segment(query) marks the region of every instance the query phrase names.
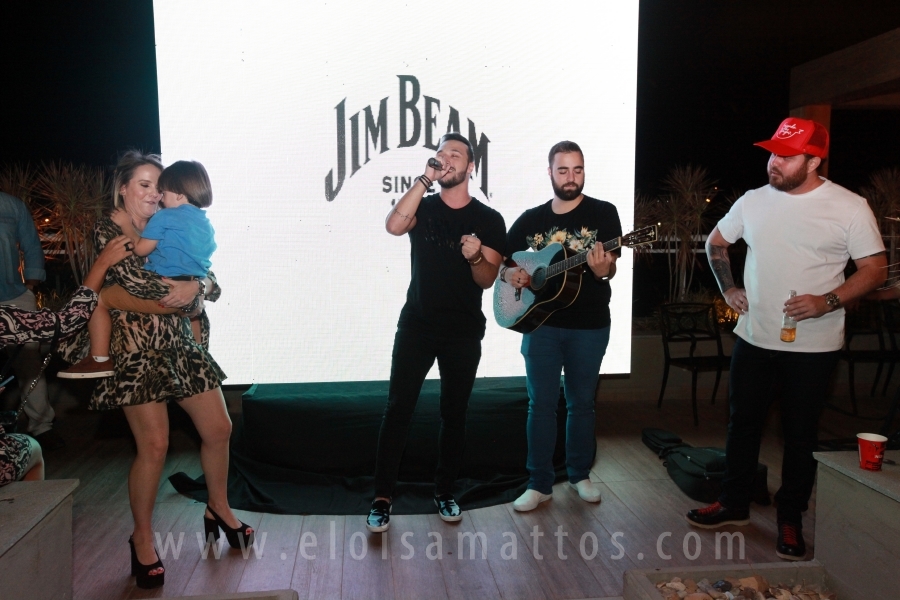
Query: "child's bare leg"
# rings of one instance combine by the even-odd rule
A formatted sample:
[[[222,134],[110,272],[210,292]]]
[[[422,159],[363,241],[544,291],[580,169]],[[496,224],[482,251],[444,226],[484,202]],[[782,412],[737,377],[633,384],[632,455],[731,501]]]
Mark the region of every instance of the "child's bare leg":
[[[111,318],[106,304],[101,299],[88,322],[88,331],[90,335],[90,350],[87,356],[77,363],[66,369],[58,372],[57,377],[65,379],[101,378],[113,376],[114,372],[114,363],[110,358],[110,341],[112,326]]]
[[[191,327],[196,343],[202,343],[202,337],[201,332],[200,321],[199,317],[194,317],[190,319]]]
[[[90,354],[96,358],[108,358],[110,349],[110,340],[112,327],[112,323],[108,308],[104,303],[101,297],[89,321],[88,328],[90,339]]]

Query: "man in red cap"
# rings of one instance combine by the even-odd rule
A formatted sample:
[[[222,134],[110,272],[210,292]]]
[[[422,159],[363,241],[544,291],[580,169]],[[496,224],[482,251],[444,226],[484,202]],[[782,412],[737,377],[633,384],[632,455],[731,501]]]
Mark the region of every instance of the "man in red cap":
[[[726,471],[719,500],[708,507],[691,510],[686,517],[692,525],[704,528],[748,524],[750,501],[764,423],[777,387],[779,391],[784,442],[782,485],[776,495],[778,525],[777,556],[791,560],[802,560],[806,551],[802,533],[802,512],[807,510],[817,467],[812,454],[817,444],[818,421],[843,340],[844,312],[842,305],[862,297],[886,281],[886,259],[879,229],[866,200],[818,175],[816,170],[828,153],[829,135],[821,124],[798,118],[787,118],[771,139],[755,144],[771,152],[768,164],[769,185],[745,193],[710,233],[706,246],[707,255],[725,300],[739,315],[730,373],[730,415],[726,446]],[[735,286],[727,248],[742,237],[748,245],[743,288]],[[795,337],[780,335],[785,314],[796,320]],[[849,258],[854,261],[857,272],[845,280],[843,273]]]

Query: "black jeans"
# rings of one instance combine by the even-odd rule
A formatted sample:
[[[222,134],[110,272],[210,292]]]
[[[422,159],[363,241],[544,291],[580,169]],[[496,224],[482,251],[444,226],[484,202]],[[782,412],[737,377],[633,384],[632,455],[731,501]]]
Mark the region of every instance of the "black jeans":
[[[439,367],[441,382],[440,410],[441,416],[438,463],[435,479],[435,495],[450,493],[461,467],[465,440],[466,412],[481,355],[481,342],[477,339],[467,339],[436,337],[401,327],[396,333],[393,350],[389,396],[381,424],[376,459],[375,496],[392,497],[407,437],[410,422],[425,378],[436,359]]]
[[[761,349],[738,337],[733,351],[730,372],[730,416],[726,446],[726,470],[719,502],[731,509],[742,510],[749,507],[759,454],[761,437],[766,417],[777,391],[779,391],[784,447],[782,470],[782,484],[775,496],[779,521],[801,523],[801,513],[807,509],[815,477],[817,464],[812,454],[817,444],[818,423],[825,401],[828,386],[839,356],[839,351],[816,353]]]

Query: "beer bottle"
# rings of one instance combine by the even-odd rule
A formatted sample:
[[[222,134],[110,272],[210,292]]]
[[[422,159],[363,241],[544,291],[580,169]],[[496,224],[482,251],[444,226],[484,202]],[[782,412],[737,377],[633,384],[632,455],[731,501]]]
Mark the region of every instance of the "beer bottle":
[[[796,329],[797,323],[795,319],[786,313],[784,312],[780,337],[781,341],[790,343],[795,341],[796,337]],[[789,298],[793,298],[797,295],[795,290],[790,290]]]

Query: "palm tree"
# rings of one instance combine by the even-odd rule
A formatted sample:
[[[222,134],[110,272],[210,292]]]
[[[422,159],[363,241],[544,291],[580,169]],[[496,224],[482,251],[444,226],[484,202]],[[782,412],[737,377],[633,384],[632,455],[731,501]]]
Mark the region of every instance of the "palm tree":
[[[882,233],[888,240],[889,265],[894,273],[896,273],[896,266],[900,257],[900,244],[898,244],[898,230],[900,230],[900,190],[900,168],[891,167],[879,170],[871,174],[869,184],[860,188],[860,193],[868,199],[873,212],[878,220]],[[889,272],[889,284],[896,283],[896,275],[892,276]]]
[[[7,193],[20,199],[31,209],[33,202],[33,185],[36,174],[33,168],[27,164],[24,165],[16,163],[5,165],[0,171],[0,191]]]
[[[696,261],[695,243],[699,240],[706,222],[706,212],[717,190],[714,180],[710,179],[706,168],[689,165],[673,167],[663,181],[664,193],[657,197],[639,196],[636,201],[635,216],[636,226],[643,226],[655,223],[659,225],[659,238],[664,245],[669,269],[669,301],[684,301],[692,283]]]
[[[31,208],[43,240],[45,241],[45,254],[66,256],[75,281],[80,283],[93,264],[95,257],[91,235],[96,221],[101,216],[108,192],[108,184],[102,168],[59,162],[44,163],[35,178],[33,190],[41,201]]]

